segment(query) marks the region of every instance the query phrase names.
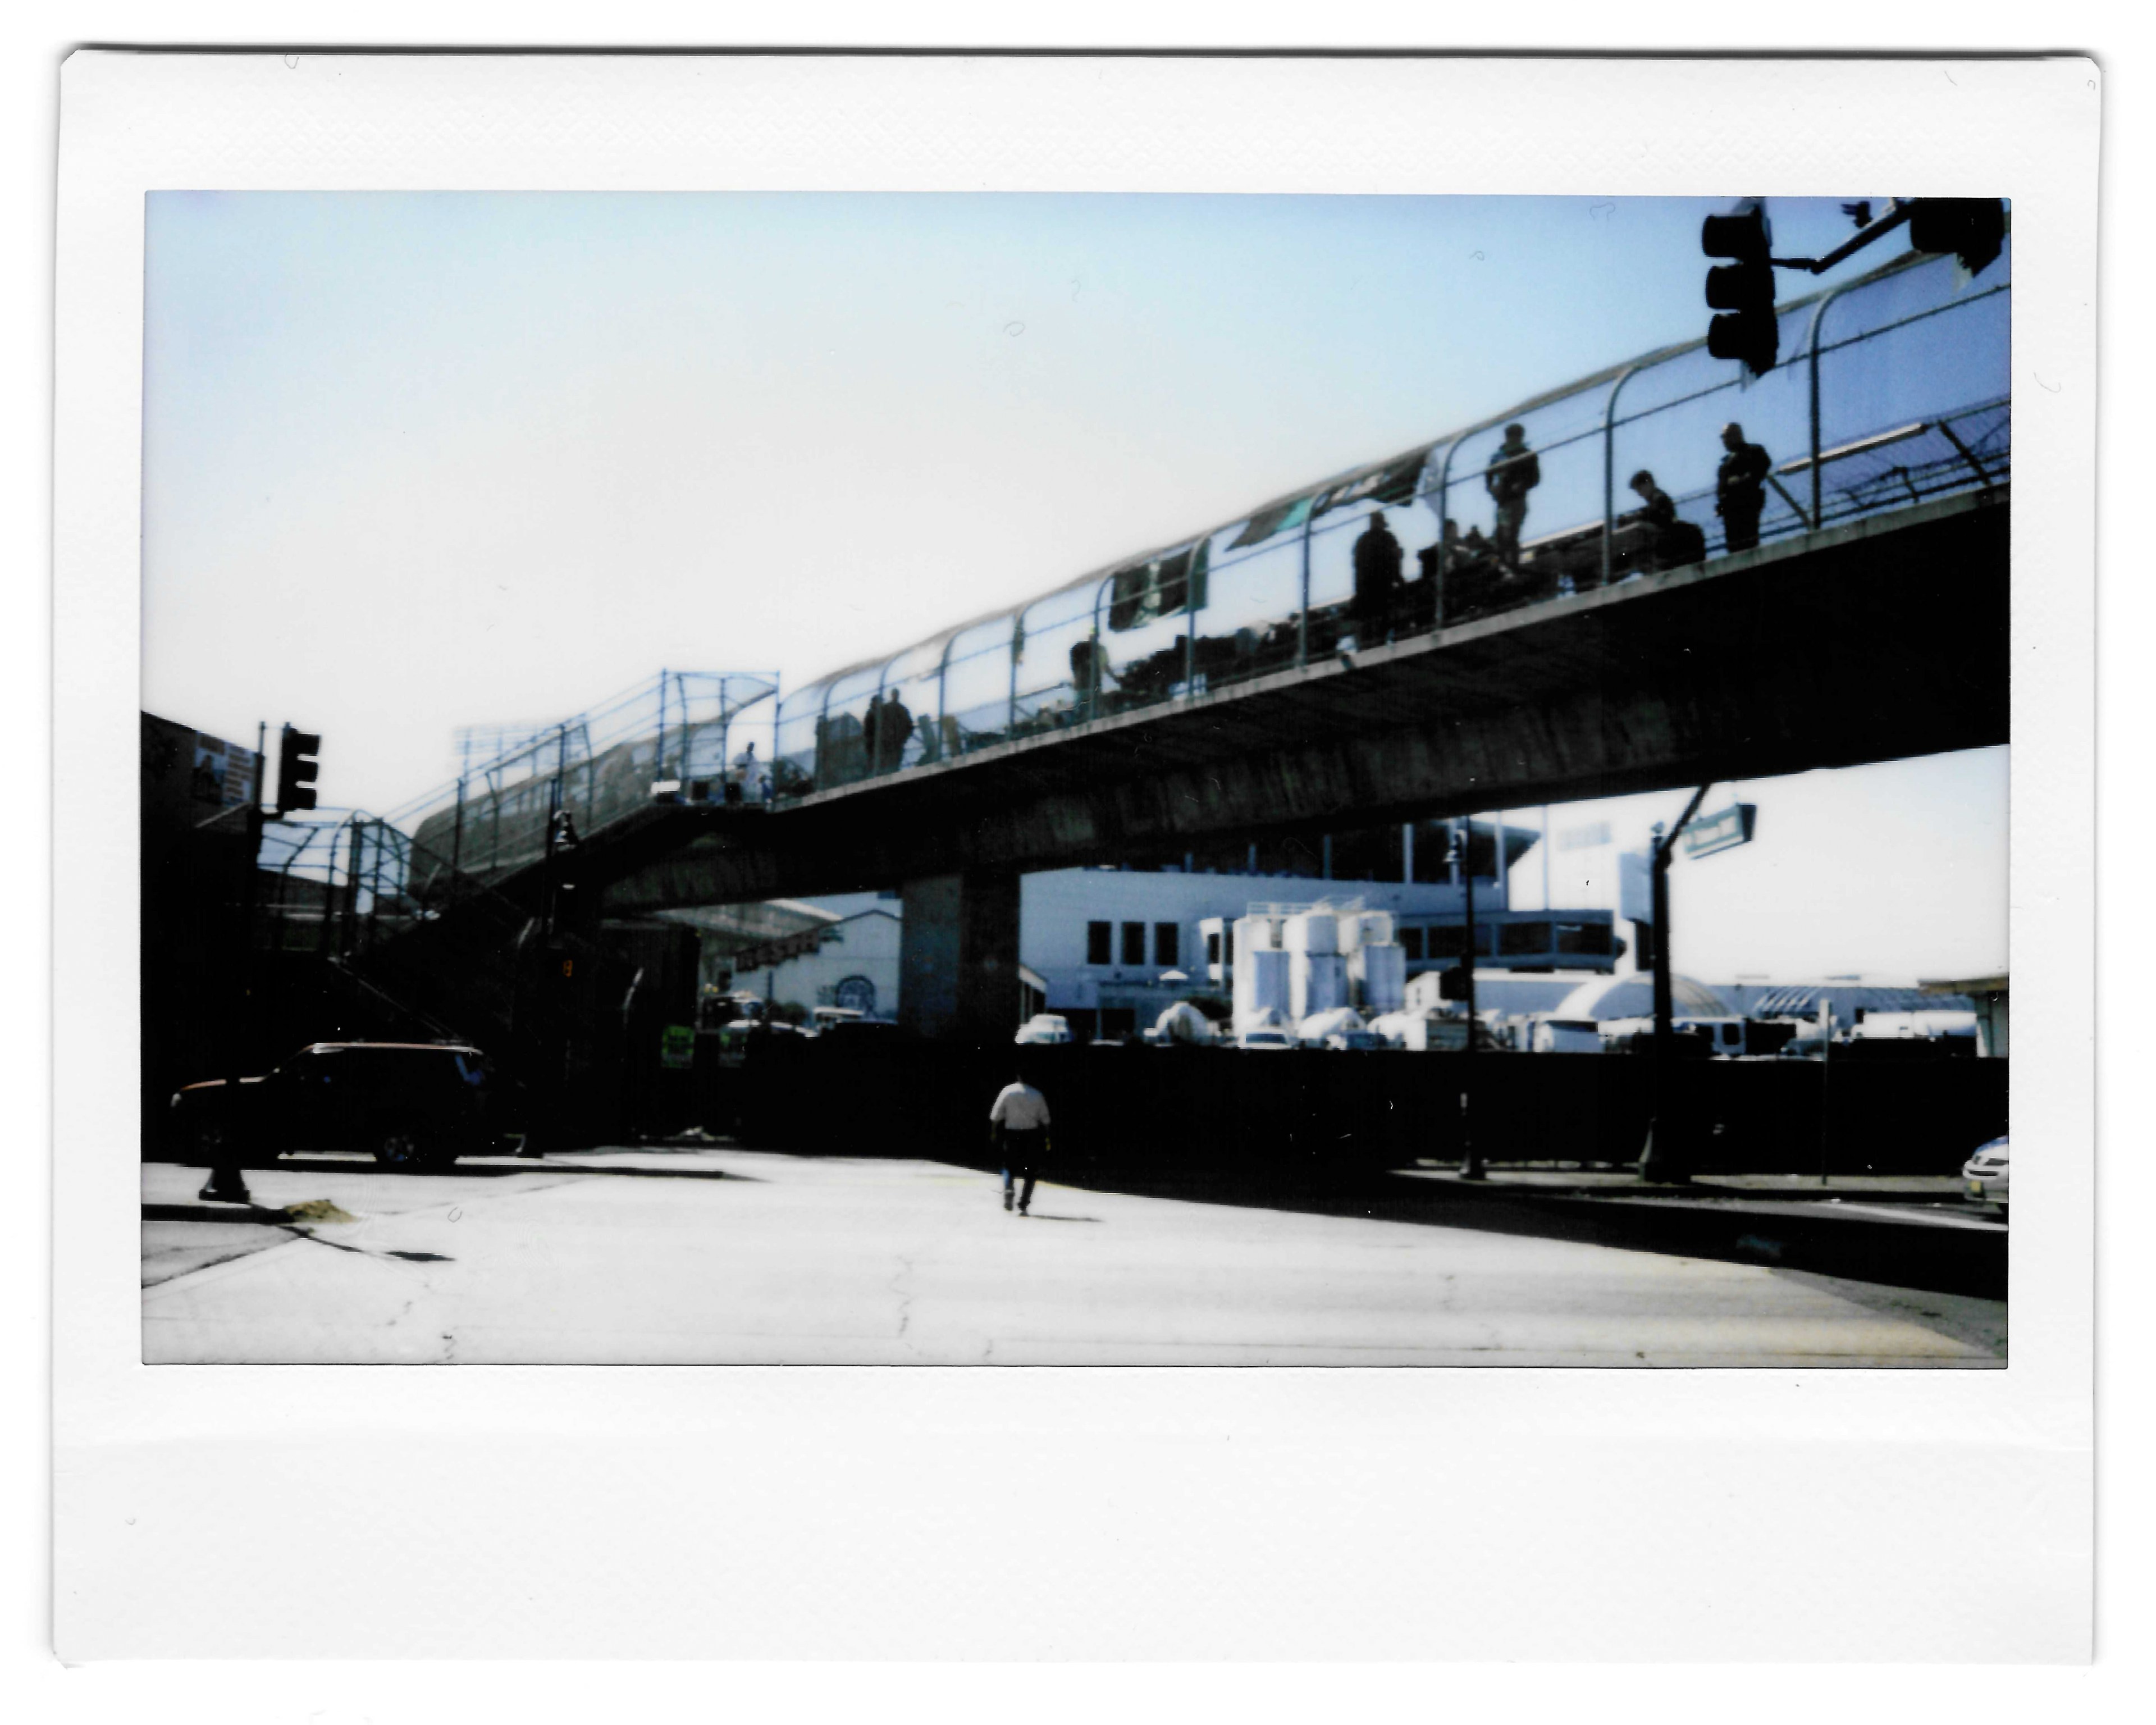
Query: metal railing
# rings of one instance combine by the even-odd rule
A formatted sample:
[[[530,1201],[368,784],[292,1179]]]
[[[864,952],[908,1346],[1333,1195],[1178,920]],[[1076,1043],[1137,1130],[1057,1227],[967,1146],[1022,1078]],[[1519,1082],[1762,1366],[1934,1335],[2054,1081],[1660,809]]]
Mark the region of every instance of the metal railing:
[[[459,870],[388,819],[355,810],[319,810],[311,818],[265,818],[257,864],[262,875],[255,900],[255,944],[267,949],[348,961],[361,958],[413,928],[444,922],[454,911],[481,911],[464,920],[513,933],[530,913],[491,891],[480,878]]]
[[[411,834],[417,860],[413,878],[424,889],[431,871],[490,880],[543,860],[557,816],[584,838],[660,798],[685,802],[767,801],[773,793],[771,718],[753,711],[778,694],[777,674],[663,671],[583,714],[544,724],[469,729],[459,734],[460,757],[455,778],[392,810],[382,819],[392,830]]]
[[[831,788],[1084,722],[1189,697],[1328,656],[1694,563],[1962,490],[2003,489],[2010,481],[2010,249],[1973,283],[1958,278],[1953,259],[1910,254],[1847,284],[1779,307],[1783,364],[1756,381],[1693,342],[1657,352],[1517,405],[1444,438],[1276,501],[1236,521],[1086,576],[1015,610],[957,627],[884,660],[855,666],[791,693],[778,704],[773,788],[780,798]],[[1755,540],[1746,511],[1717,516],[1722,426],[1729,422],[1768,456]],[[1352,531],[1389,512],[1404,578],[1396,588],[1358,595]],[[1540,469],[1522,525],[1501,522],[1491,477],[1507,459],[1503,428],[1518,424]],[[1630,478],[1648,472],[1674,506],[1675,521],[1654,522],[1631,507]]]

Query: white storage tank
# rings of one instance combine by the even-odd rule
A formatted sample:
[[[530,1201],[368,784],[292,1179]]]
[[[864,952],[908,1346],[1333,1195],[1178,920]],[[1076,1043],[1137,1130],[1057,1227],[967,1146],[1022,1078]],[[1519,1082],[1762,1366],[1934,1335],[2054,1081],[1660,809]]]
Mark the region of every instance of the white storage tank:
[[[1394,942],[1394,919],[1391,912],[1381,910],[1350,912],[1340,917],[1342,950],[1351,952],[1365,947],[1389,945]]]
[[[1294,963],[1290,978],[1289,1017],[1297,1023],[1310,1016],[1348,1004],[1346,958],[1337,953],[1297,952],[1289,955]]]
[[[1361,946],[1354,956],[1361,1008],[1366,1014],[1382,1014],[1403,1009],[1405,1003],[1405,957],[1403,947],[1389,942]]]
[[[1234,973],[1233,1010],[1237,1029],[1245,1028],[1260,1014],[1268,1011],[1285,1018],[1290,1002],[1289,973],[1291,954],[1274,947],[1244,947],[1239,945]]]
[[[1301,911],[1286,919],[1283,944],[1290,952],[1322,955],[1337,955],[1339,952],[1340,918],[1331,911]]]
[[[1239,963],[1245,954],[1256,951],[1281,949],[1281,920],[1276,917],[1254,914],[1238,918],[1233,922],[1230,950],[1232,961]]]

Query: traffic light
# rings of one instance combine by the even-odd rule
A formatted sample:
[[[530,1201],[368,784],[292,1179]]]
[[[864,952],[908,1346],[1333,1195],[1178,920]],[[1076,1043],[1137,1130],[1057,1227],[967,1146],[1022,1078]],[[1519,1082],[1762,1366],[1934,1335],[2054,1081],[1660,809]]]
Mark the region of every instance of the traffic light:
[[[1702,225],[1702,246],[1706,256],[1732,260],[1709,270],[1705,285],[1706,304],[1719,314],[1710,321],[1707,346],[1713,357],[1741,361],[1757,377],[1774,368],[1779,350],[1779,326],[1774,308],[1775,284],[1771,257],[1772,230],[1763,205],[1753,200],[1726,214],[1707,217]]]
[[[1969,275],[1979,273],[1999,256],[2005,231],[2005,206],[2001,199],[1921,198],[1915,201],[1909,218],[1909,237],[1912,249],[1928,253],[1953,253]]]
[[[276,809],[280,814],[313,809],[317,806],[316,781],[322,738],[318,735],[300,732],[288,723],[282,727]]]
[[[1465,1002],[1469,997],[1470,971],[1466,963],[1463,963],[1441,971],[1439,975],[1439,995],[1441,999],[1450,1002]]]

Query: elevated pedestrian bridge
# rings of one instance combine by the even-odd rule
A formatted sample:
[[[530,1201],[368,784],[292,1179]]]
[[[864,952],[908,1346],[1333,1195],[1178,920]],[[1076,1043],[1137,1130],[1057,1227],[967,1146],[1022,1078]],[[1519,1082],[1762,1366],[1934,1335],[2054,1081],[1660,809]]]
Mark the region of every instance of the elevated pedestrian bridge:
[[[1640,357],[1255,509],[1234,521],[1089,572],[1037,599],[782,694],[757,677],[660,680],[598,733],[580,721],[531,732],[396,816],[411,861],[392,889],[421,915],[463,881],[536,909],[570,880],[588,916],[901,885],[908,893],[903,989],[916,1002],[964,972],[993,998],[979,1013],[954,997],[931,1008],[924,1029],[998,1018],[1005,972],[1014,972],[1018,873],[1181,851],[1209,838],[1455,814],[1871,762],[2005,742],[2009,729],[2011,250],[1972,281],[1948,259],[1916,254],[1780,308],[1782,365],[1755,381],[1692,342]],[[1540,470],[1517,546],[1501,538],[1488,479],[1514,424]],[[1758,521],[1715,507],[1725,425],[1767,455]],[[1357,587],[1355,544],[1384,516],[1400,578]],[[1671,500],[1676,521],[1646,521],[1630,508],[1638,472]],[[752,707],[773,740],[759,759],[734,748]]]
[[[1358,818],[1369,822],[1855,763],[2005,741],[2010,250],[1973,282],[1949,259],[1915,254],[1780,308],[1782,365],[1756,381],[1691,342],[1637,358],[1264,506],[1235,521],[1095,571],[1038,599],[773,698],[775,749],[748,764],[740,804],[724,802],[726,737],[749,683],[700,719],[685,690],[633,737],[578,751],[536,730],[523,753],[409,811],[424,850],[504,889],[543,863],[550,815],[567,809],[582,842],[578,860],[620,911],[839,890],[968,866],[1052,867],[1179,849],[1200,838]],[[1734,547],[1714,504],[1724,424],[1768,456],[1757,544]],[[1488,476],[1511,424],[1536,453],[1540,474],[1518,549],[1499,557]],[[1355,589],[1353,542],[1379,514],[1391,524],[1404,579],[1378,598]],[[1634,516],[1628,481],[1645,470],[1676,504],[1675,531]]]

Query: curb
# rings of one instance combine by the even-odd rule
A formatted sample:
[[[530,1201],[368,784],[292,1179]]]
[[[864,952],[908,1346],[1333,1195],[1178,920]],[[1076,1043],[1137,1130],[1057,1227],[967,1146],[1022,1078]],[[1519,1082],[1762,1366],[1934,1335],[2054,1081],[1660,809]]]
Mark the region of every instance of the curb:
[[[1516,1222],[1539,1217],[1563,1224],[1566,1235],[1614,1247],[1658,1251],[1807,1271],[1886,1286],[2005,1300],[2008,1292],[2009,1234],[2005,1229],[1975,1229],[1815,1208],[1808,1215],[1742,1209],[1726,1203],[1641,1204],[1630,1201],[1636,1197],[1700,1196],[1694,1189],[1642,1188],[1618,1197],[1592,1197],[1419,1175],[1416,1182],[1439,1206],[1481,1210],[1495,1224],[1508,1209]],[[1762,1194],[1753,1203],[1775,1203],[1779,1194]]]
[[[141,1206],[142,1221],[216,1221],[295,1226],[299,1219],[290,1215],[285,1209],[266,1208],[259,1205],[204,1202],[165,1204],[144,1203]]]

